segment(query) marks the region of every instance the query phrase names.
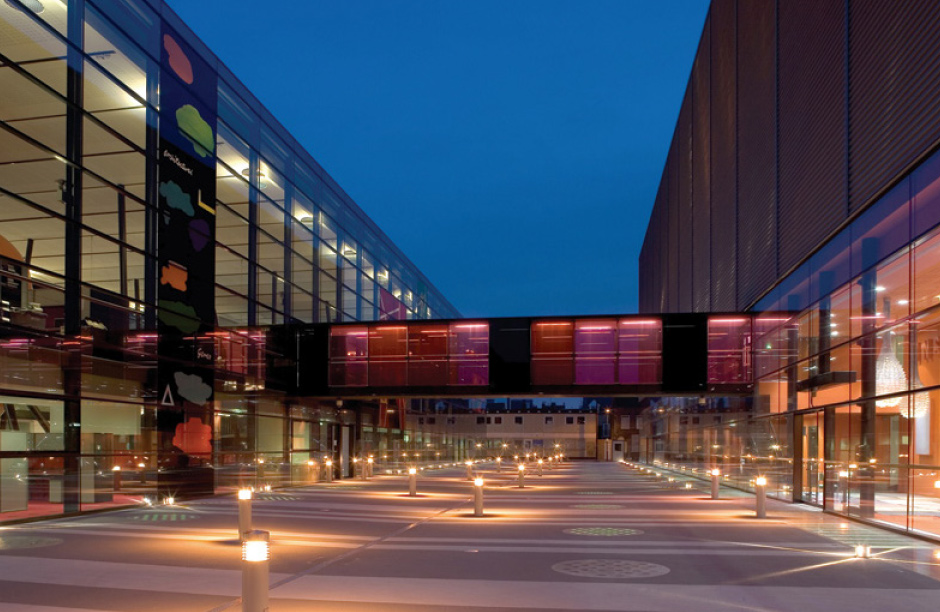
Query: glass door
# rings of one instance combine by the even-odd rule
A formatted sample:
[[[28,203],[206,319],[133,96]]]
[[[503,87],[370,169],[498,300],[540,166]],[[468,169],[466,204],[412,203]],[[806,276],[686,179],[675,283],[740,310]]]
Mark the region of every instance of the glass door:
[[[803,415],[801,428],[802,432],[802,489],[800,498],[803,502],[819,506],[823,506],[824,484],[825,479],[823,437],[824,423],[823,412],[816,413]]]

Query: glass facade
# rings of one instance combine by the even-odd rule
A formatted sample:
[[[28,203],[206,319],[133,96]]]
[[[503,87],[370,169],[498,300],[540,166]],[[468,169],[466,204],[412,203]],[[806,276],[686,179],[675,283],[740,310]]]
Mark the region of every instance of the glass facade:
[[[834,512],[936,537],[940,532],[940,359],[940,167],[940,154],[935,154],[907,175],[765,296],[739,324],[709,319],[709,374],[734,377],[748,374],[722,361],[736,349],[712,351],[712,333],[724,333],[737,348],[752,344],[755,393],[751,404],[700,407],[694,400],[655,404],[649,410],[647,459],[701,471],[717,465],[729,481],[746,488],[758,474],[768,476],[770,490],[782,498],[814,504]],[[753,335],[753,341],[740,339],[741,334]]]
[[[308,461],[365,448],[379,430],[380,406],[296,401],[280,391],[272,364],[279,359],[268,325],[460,316],[454,308],[167,6],[156,0],[7,0],[0,7],[0,305],[0,522],[218,490],[259,478],[272,483],[307,479]],[[403,422],[380,435],[403,438]]]

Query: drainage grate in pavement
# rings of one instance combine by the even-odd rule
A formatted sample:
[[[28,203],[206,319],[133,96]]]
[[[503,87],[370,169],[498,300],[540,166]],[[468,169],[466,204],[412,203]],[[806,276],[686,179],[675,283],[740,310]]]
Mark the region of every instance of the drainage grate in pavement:
[[[131,520],[137,521],[148,522],[173,521],[184,521],[197,518],[196,514],[181,513],[173,512],[149,512],[145,513],[137,514],[131,517]]]
[[[5,535],[0,537],[0,550],[26,549],[48,547],[58,545],[64,541],[58,538],[25,536],[9,536]]]
[[[600,491],[578,491],[580,492],[576,492],[576,494],[581,495],[610,495],[614,494],[612,492]]]
[[[664,575],[670,572],[669,568],[658,564],[627,560],[599,559],[587,559],[561,562],[552,566],[553,571],[579,577],[596,578],[621,579],[652,578]]]
[[[601,527],[579,527],[577,528],[565,529],[563,532],[567,534],[576,535],[599,536],[608,537],[625,536],[642,534],[643,532],[639,530],[627,528]]]
[[[620,509],[624,507],[616,504],[580,504],[572,506],[577,509],[602,510]]]

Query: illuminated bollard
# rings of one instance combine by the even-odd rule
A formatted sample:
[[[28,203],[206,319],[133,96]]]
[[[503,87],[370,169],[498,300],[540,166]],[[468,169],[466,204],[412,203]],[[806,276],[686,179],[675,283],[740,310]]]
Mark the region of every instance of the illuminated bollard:
[[[247,534],[242,545],[242,612],[268,612],[269,586],[270,535],[268,531],[254,530]]]
[[[409,477],[409,496],[414,497],[417,495],[417,469],[413,467],[408,469]]]
[[[374,464],[374,458],[370,456],[367,460],[367,473],[366,477],[367,479],[373,476]]]
[[[122,485],[122,480],[121,467],[117,465],[112,467],[113,477],[113,489],[115,493],[121,491]]]
[[[475,503],[474,510],[474,516],[480,517],[483,516],[483,488],[484,482],[483,478],[476,478],[474,481],[475,488],[474,499]]]
[[[756,505],[756,518],[760,519],[766,517],[766,489],[767,479],[764,477],[758,477],[755,481]]]
[[[317,466],[316,462],[312,460],[308,460],[307,464],[308,468],[308,482],[317,482],[318,478],[317,477]]]
[[[363,467],[360,463],[359,457],[353,458],[354,470],[354,476],[359,480],[364,480],[365,478]]]
[[[145,464],[141,462],[142,463],[138,463],[139,473],[139,484],[146,484],[146,468]]]
[[[521,463],[518,466],[518,488],[524,488],[524,483],[525,465]]]
[[[333,462],[331,459],[327,459],[325,463],[325,475],[327,483],[331,483],[333,479]]]
[[[719,499],[720,478],[721,474],[720,470],[714,469],[710,471],[711,477],[711,499],[715,500]]]
[[[538,475],[540,478],[543,474],[543,461],[540,457],[537,461],[538,469]]]
[[[501,473],[501,461],[502,461],[501,457],[497,457],[496,459],[497,469],[497,473]]]
[[[252,530],[252,489],[244,488],[238,491],[238,520],[239,540],[244,541],[247,533]]]
[[[466,480],[474,480],[473,467],[473,461],[465,461],[466,469]]]

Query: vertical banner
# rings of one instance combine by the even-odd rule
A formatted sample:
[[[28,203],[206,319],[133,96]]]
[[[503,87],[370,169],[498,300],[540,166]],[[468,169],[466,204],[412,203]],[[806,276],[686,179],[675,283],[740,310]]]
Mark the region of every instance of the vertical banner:
[[[163,24],[160,84],[159,157],[158,298],[159,365],[158,370],[159,489],[161,496],[183,497],[213,492],[213,476],[209,466],[212,448],[212,401],[214,390],[215,347],[212,333],[215,325],[214,281],[215,275],[215,146],[216,140],[217,74],[180,36]]]

